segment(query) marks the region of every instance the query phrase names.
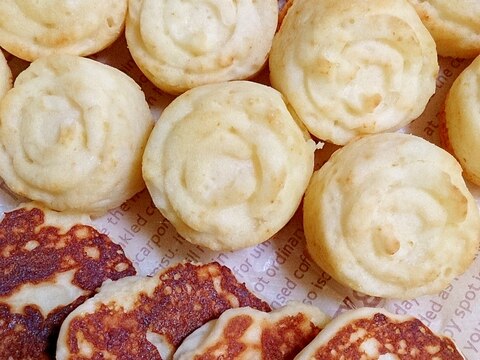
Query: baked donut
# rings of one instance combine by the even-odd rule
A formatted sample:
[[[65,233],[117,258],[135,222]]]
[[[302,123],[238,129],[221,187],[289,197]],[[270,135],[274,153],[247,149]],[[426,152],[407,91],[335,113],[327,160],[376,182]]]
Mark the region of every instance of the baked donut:
[[[473,58],[480,54],[480,2],[476,0],[408,0],[414,6],[422,21],[432,35],[437,45],[437,51],[439,55],[460,58]]]
[[[179,94],[198,85],[224,81],[250,78],[260,70],[266,62],[278,21],[278,4],[276,0],[253,1],[249,0],[234,1],[226,0],[214,1],[204,0],[184,1],[130,0],[126,25],[126,37],[129,49],[135,61],[147,78],[164,91],[173,94]]]
[[[451,152],[457,159],[463,168],[465,178],[474,183],[480,186],[480,123],[478,114],[480,110],[480,94],[479,90],[480,72],[480,57],[477,57],[455,80],[447,95],[445,102],[441,120],[441,134],[442,146]]]
[[[418,117],[424,110],[427,103],[434,92],[438,67],[435,43],[412,6],[405,0],[388,0],[379,2],[374,0],[355,1],[345,0],[295,0],[288,11],[277,34],[274,38],[269,60],[271,85],[282,93],[311,133],[320,139],[341,145],[345,144],[356,136],[399,129]]]
[[[386,133],[366,136],[352,142],[334,153],[330,159],[314,174],[306,192],[304,203],[304,229],[308,251],[319,266],[339,282],[355,290],[369,295],[390,298],[412,298],[441,291],[457,276],[463,273],[472,262],[479,246],[480,236],[480,214],[475,200],[465,185],[460,166],[453,156],[441,148],[419,137],[400,133]]]
[[[27,198],[38,201],[55,210],[69,210],[82,212],[92,215],[99,215],[119,205],[145,187],[141,173],[141,160],[144,147],[153,125],[152,117],[144,95],[139,86],[129,77],[117,69],[93,60],[71,55],[60,54],[38,59],[17,77],[13,87],[0,103],[0,175],[12,191]]]
[[[55,53],[65,53],[84,56],[95,53],[105,48],[116,40],[123,31],[127,8],[127,0],[91,0],[73,1],[55,0],[41,1],[1,0],[0,5],[0,46],[17,57],[29,61]]]
[[[255,245],[268,239],[284,226],[295,213],[313,171],[315,144],[294,120],[280,94],[271,87],[248,81],[233,81],[225,83],[204,85],[190,90],[178,97],[163,111],[148,141],[143,158],[143,175],[148,189],[158,209],[175,227],[179,234],[191,242],[215,250],[233,250]]]

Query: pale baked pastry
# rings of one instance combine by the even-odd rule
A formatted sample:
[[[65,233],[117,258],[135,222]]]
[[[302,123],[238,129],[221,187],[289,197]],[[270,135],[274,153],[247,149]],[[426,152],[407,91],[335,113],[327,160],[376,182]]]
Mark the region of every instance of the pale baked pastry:
[[[284,306],[269,313],[257,310],[250,307],[245,307],[226,310],[220,317],[207,323],[188,336],[182,343],[173,356],[173,360],[212,359],[258,360],[265,359],[286,360],[291,359],[303,349],[325,326],[331,319],[317,307],[296,302],[290,302]]]
[[[348,0],[294,0],[274,39],[269,60],[271,84],[278,90],[283,93],[310,132],[322,140],[342,145],[358,135],[390,131],[403,127],[420,115],[434,92],[438,66],[435,43],[413,8],[406,0],[388,0],[379,2],[375,0],[354,1]]]
[[[465,359],[452,339],[435,333],[418,319],[408,315],[397,315],[380,308],[371,308],[366,307],[344,312],[329,323],[320,333],[294,360],[326,360],[349,359],[412,359],[461,360]]]
[[[153,120],[144,95],[139,86],[129,77],[117,69],[90,59],[69,55],[53,55],[36,60],[18,76],[13,87],[0,103],[0,175],[12,191],[30,199],[36,200],[55,210],[74,210],[94,215],[99,215],[117,206],[144,188],[141,170],[141,159],[147,139],[153,126]]]
[[[17,57],[29,61],[55,53],[65,53],[86,56],[97,52],[105,48],[118,38],[123,30],[127,8],[127,0],[86,0],[78,1],[52,0],[44,1],[2,0],[0,4],[0,46]]]
[[[474,183],[480,186],[480,120],[479,116],[480,108],[480,57],[477,57],[455,80],[446,97],[442,122],[442,128],[445,132],[441,138],[443,141],[441,145],[453,153],[464,169],[464,177]]]
[[[104,234],[99,233],[91,224],[90,217],[76,213],[51,211],[37,203],[28,203],[4,214],[0,228],[0,359],[45,360],[54,359],[57,335],[62,322],[70,312],[94,294],[97,288],[107,279],[115,280],[136,274],[135,269],[124,253],[121,247]]]
[[[235,81],[225,83],[205,85],[188,91],[175,99],[162,113],[148,141],[143,160],[143,175],[148,189],[158,209],[175,227],[179,234],[191,242],[215,250],[233,250],[255,245],[268,239],[284,226],[294,214],[300,202],[313,170],[315,144],[294,120],[280,94],[271,87],[247,81]]]
[[[172,359],[173,354],[183,340],[193,331],[209,321],[218,317],[227,309],[239,307],[250,307],[263,311],[270,311],[269,305],[257,297],[235,278],[229,269],[216,263],[200,264],[180,263],[160,271],[152,277],[131,276],[115,281],[105,281],[97,295],[87,301],[70,313],[62,325],[58,339],[56,360],[77,359],[166,359]]]
[[[437,46],[437,51],[439,55],[452,57],[469,58],[475,57],[480,54],[480,2],[477,0],[409,0],[415,8],[421,19],[434,38]]]
[[[129,49],[136,63],[149,80],[165,92],[178,94],[196,86],[209,83],[250,78],[262,68],[267,59],[277,24],[278,4],[276,0],[264,0],[260,1],[244,0],[234,2],[223,0],[213,2],[208,0],[184,1],[130,0],[126,24],[126,37]]]
[[[1,100],[7,91],[11,88],[12,84],[12,76],[11,71],[9,67],[1,49],[0,50],[0,100]]]
[[[463,273],[472,262],[479,246],[480,232],[480,216],[475,200],[466,187],[461,168],[455,158],[441,148],[419,137],[398,133],[386,133],[366,136],[350,143],[336,152],[313,176],[305,195],[304,206],[304,228],[308,251],[319,266],[339,282],[360,292],[375,296],[391,298],[412,298],[441,291],[457,276]]]

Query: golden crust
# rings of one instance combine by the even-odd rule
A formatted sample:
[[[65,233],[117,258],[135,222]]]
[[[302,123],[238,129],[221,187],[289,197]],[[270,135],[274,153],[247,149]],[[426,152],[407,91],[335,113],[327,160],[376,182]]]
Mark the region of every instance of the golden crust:
[[[72,310],[94,294],[95,290],[107,279],[115,280],[136,274],[132,264],[125,256],[121,247],[93,228],[88,217],[74,213],[58,213],[47,209],[36,203],[29,203],[5,214],[0,226],[0,315],[0,353],[4,359],[53,359],[58,330],[63,320]]]
[[[403,358],[403,356],[414,359],[461,360],[465,359],[451,338],[436,334],[419,320],[411,316],[400,316],[379,308],[368,308],[364,307],[344,312],[329,323],[321,333],[298,355],[295,360],[332,360],[345,356],[350,359],[356,359]]]
[[[91,298],[71,313],[62,325],[60,332],[56,355],[58,360],[92,358],[109,355],[113,358],[134,360],[145,359],[146,353],[150,359],[170,359],[173,353],[187,335],[205,323],[217,317],[226,310],[230,308],[249,306],[262,311],[270,311],[269,306],[253,294],[242,284],[237,281],[229,269],[216,263],[200,264],[180,263],[159,272],[152,277],[128,277],[115,282],[106,282],[95,297]]]
[[[290,302],[284,306],[269,313],[264,312],[248,307],[239,308],[226,310],[218,319],[213,320],[199,328],[184,340],[173,356],[173,360],[208,359],[229,358],[239,360],[264,359],[271,359],[284,360],[291,359],[317,335],[330,319],[317,307],[296,302]]]

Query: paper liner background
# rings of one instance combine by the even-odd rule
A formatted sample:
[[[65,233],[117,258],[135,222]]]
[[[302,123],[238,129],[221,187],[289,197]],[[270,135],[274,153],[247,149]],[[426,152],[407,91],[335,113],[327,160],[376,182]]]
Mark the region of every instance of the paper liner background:
[[[392,312],[415,315],[435,331],[453,337],[466,357],[471,360],[480,359],[480,260],[478,256],[466,273],[455,279],[451,285],[438,294],[405,301],[388,300],[364,295],[344,287],[333,280],[314,263],[306,252],[302,223],[301,206],[292,219],[282,230],[269,240],[254,247],[234,252],[216,252],[189,244],[176,233],[173,227],[156,209],[147,191],[144,190],[118,208],[111,210],[104,216],[94,220],[97,228],[122,245],[140,273],[148,275],[182,260],[206,262],[216,261],[231,268],[239,280],[245,282],[248,287],[275,307],[279,307],[291,299],[313,304],[332,316],[351,308],[366,306],[384,307]],[[444,58],[440,60],[441,69],[437,81],[436,94],[432,97],[423,115],[401,131],[416,134],[434,143],[439,143],[437,114],[454,79],[472,60]],[[143,89],[156,120],[162,110],[173,98],[154,87],[136,66],[128,51],[125,40],[122,36],[110,47],[92,58],[116,67],[132,76]],[[0,181],[0,211],[10,210],[24,200],[9,192],[4,183]],[[324,162],[337,147],[326,143],[324,150],[318,150],[316,156],[316,169]],[[15,76],[29,64],[6,53],[7,60]],[[253,80],[268,84],[267,68]],[[469,186],[479,203],[480,197],[480,187]]]

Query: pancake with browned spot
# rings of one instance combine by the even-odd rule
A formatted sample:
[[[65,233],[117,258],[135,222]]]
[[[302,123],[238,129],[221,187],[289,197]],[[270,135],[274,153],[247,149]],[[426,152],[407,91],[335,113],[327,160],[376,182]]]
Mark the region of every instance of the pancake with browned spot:
[[[366,307],[348,311],[340,315],[328,324],[322,331],[294,360],[300,360],[361,359],[365,360],[382,359],[405,359],[463,360],[464,358],[451,339],[434,333],[424,324],[420,320],[408,315],[398,315],[390,313],[383,309]]]
[[[57,359],[88,359],[92,358],[125,359],[144,359],[147,353],[149,360],[169,359],[185,337],[205,323],[219,316],[227,309],[248,306],[264,311],[270,310],[268,304],[253,295],[243,284],[239,283],[229,269],[216,263],[202,264],[181,263],[161,271],[152,277],[128,277],[115,282],[106,282],[95,297],[88,300],[69,315],[61,327],[57,348]]]
[[[213,320],[198,329],[185,339],[174,355],[174,360],[206,360],[223,359],[252,360],[256,359],[281,360],[293,359],[295,355],[305,347],[331,319],[317,307],[296,302],[291,302],[286,305],[269,313],[262,312],[248,307],[227,310],[217,320]]]
[[[72,213],[58,213],[42,208],[37,204],[29,204],[10,212],[6,213],[0,225],[0,359],[53,359],[57,335],[62,322],[71,311],[93,294],[105,279],[116,279],[135,274],[135,270],[131,263],[125,256],[120,246],[112,242],[110,238],[86,224],[90,218]]]

